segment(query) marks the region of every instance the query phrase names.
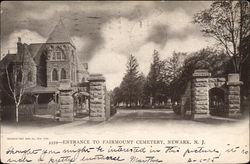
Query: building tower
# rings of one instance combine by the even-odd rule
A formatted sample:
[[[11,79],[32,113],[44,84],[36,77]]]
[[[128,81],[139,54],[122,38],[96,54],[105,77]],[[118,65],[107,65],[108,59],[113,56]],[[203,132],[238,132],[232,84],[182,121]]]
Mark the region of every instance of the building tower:
[[[63,82],[70,82],[71,84],[76,82],[76,48],[71,39],[68,31],[65,27],[61,19],[58,23],[54,29],[49,36],[47,41],[46,42],[45,46],[46,54],[46,66],[47,82],[47,86],[59,87],[60,83]]]

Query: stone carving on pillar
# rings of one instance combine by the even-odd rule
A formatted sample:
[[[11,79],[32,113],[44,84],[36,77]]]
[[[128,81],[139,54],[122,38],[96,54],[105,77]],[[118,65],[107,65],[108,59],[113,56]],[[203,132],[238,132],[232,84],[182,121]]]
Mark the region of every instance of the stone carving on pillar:
[[[59,100],[60,116],[59,121],[67,121],[72,122],[74,120],[73,111],[73,101],[72,90],[70,84],[70,82],[63,82],[65,83],[60,83],[59,92]]]
[[[239,74],[235,73],[233,74],[228,74],[228,80],[227,84],[229,93],[228,96],[228,112],[229,110],[228,116],[231,117],[240,117],[241,115],[240,106],[241,108],[240,91],[240,86],[244,83],[239,80]]]
[[[205,118],[210,116],[209,113],[209,92],[208,79],[211,75],[211,73],[209,73],[207,69],[198,69],[194,71],[193,75],[191,95],[191,104],[192,102],[191,114],[193,119],[201,118]]]
[[[93,121],[104,121],[107,119],[106,115],[105,98],[106,90],[105,77],[102,76],[104,75],[98,74],[92,74],[88,79],[89,83],[90,99],[90,120]]]

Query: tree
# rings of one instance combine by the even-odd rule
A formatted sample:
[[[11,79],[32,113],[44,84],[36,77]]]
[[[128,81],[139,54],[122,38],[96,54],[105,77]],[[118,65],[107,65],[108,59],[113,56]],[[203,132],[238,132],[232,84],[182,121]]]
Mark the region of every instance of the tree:
[[[161,71],[161,77],[164,79],[162,79],[166,85],[169,85],[173,79],[174,79],[180,74],[181,70],[180,68],[181,68],[183,62],[187,55],[186,53],[177,52],[173,52],[173,53],[172,57],[170,57],[163,61],[164,65],[162,70]]]
[[[180,68],[180,72],[177,77],[176,76],[170,84],[170,90],[171,96],[173,100],[178,101],[183,93],[184,93],[188,82],[192,79],[192,75],[195,69],[208,69],[209,73],[210,71],[213,77],[218,77],[225,76],[227,73],[227,66],[229,62],[229,57],[222,51],[215,50],[210,48],[206,48],[206,49],[201,50],[191,54],[184,60],[184,65]]]
[[[147,77],[146,81],[145,88],[147,95],[151,97],[152,99],[152,104],[150,105],[154,105],[156,101],[158,101],[161,96],[162,96],[163,92],[163,87],[164,87],[161,75],[161,70],[163,69],[164,63],[160,60],[158,51],[156,50],[154,50],[153,55],[153,61],[151,64],[150,70]]]
[[[25,87],[24,78],[23,65],[20,63],[15,62],[12,66],[13,67],[9,69],[6,67],[7,82],[9,87],[10,93],[10,97],[13,98],[15,104],[16,118],[16,122],[18,122],[19,121],[18,116],[19,110],[19,106],[21,102],[24,92],[24,85]]]
[[[32,61],[31,56],[27,48],[27,45],[23,45],[23,53],[19,53],[15,55],[16,56],[10,59],[12,60],[5,63],[4,62],[5,67],[4,74],[2,71],[1,78],[1,82],[2,84],[0,86],[2,91],[4,91],[12,100],[15,105],[15,114],[16,122],[20,121],[19,120],[19,107],[23,100],[24,96],[25,90],[28,86],[28,82],[27,84],[28,78],[28,72],[34,68],[35,66],[34,61]]]
[[[201,28],[201,30],[206,36],[214,38],[220,46],[222,46],[225,50],[227,55],[232,56],[234,67],[234,71],[240,73],[241,71],[241,65],[246,59],[249,54],[242,53],[241,48],[242,40],[248,36],[249,36],[250,20],[250,11],[249,6],[247,1],[241,0],[243,1],[219,0],[221,1],[216,1],[211,4],[210,8],[202,11],[194,15],[194,23],[199,24]]]
[[[138,63],[136,59],[133,55],[130,55],[129,60],[128,58],[127,69],[125,75],[121,83],[120,88],[122,91],[123,99],[126,103],[128,105],[131,107],[132,103],[136,103],[138,90],[138,73],[139,73],[137,69],[138,69]]]
[[[113,91],[112,90],[111,99],[111,103],[115,105],[118,105],[121,101],[122,103],[123,98],[122,97],[122,92],[120,88],[119,87],[115,87]]]
[[[142,72],[141,72],[138,77],[137,84],[137,93],[136,98],[137,96],[137,101],[138,101],[140,105],[144,105],[146,103],[145,100],[146,102],[146,97],[145,97],[146,95],[144,91],[144,87],[146,82],[146,78]]]
[[[161,72],[161,76],[165,86],[165,91],[169,98],[171,95],[175,95],[176,89],[171,89],[171,85],[172,81],[176,79],[181,73],[182,63],[183,65],[184,60],[187,56],[187,54],[186,53],[174,52],[173,53],[172,57],[170,57],[163,61],[164,62],[164,66]]]

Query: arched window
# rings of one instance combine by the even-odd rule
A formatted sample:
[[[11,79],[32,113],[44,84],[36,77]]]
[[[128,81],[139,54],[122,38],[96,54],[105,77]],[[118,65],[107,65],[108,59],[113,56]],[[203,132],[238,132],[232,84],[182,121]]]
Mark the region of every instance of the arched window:
[[[74,62],[74,55],[71,55],[71,58],[73,64]]]
[[[52,81],[58,81],[58,73],[56,69],[53,69],[52,74]]]
[[[66,72],[64,68],[62,68],[61,71],[61,79],[66,79]]]
[[[32,82],[32,72],[28,72],[28,73],[27,77],[29,82]]]
[[[74,51],[72,49],[71,54],[71,60],[74,64]]]

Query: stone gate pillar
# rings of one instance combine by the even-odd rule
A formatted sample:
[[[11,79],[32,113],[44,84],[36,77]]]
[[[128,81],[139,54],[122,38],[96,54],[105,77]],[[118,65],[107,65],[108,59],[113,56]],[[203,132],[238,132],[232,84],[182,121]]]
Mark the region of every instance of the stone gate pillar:
[[[88,80],[89,80],[90,102],[90,120],[93,121],[104,121],[106,120],[105,107],[105,88],[106,86],[105,81],[106,81],[102,74],[91,74]]]
[[[233,74],[228,74],[228,82],[227,82],[229,94],[228,95],[228,116],[231,117],[238,117],[241,115],[240,106],[241,108],[240,91],[240,86],[244,83],[240,81],[239,80],[239,74],[235,73]]]
[[[211,75],[206,69],[197,69],[199,70],[195,70],[193,74],[193,78],[191,86],[191,115],[193,119],[201,118],[205,118],[210,116],[209,111],[209,87],[208,80]]]
[[[61,83],[59,89],[59,100],[60,116],[59,121],[67,121],[72,122],[74,120],[73,109],[73,101],[72,90],[70,84],[71,83]]]

